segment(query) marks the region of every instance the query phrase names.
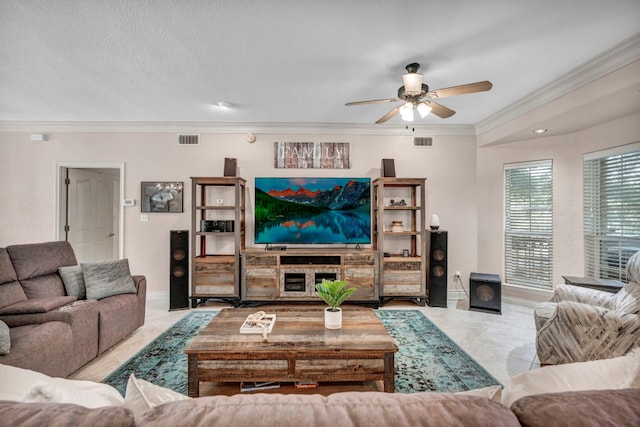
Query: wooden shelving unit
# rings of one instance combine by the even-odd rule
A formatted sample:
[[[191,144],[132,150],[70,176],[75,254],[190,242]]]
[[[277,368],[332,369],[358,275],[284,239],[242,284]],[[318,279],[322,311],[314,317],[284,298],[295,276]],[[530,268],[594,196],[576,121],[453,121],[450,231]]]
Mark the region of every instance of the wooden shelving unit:
[[[373,220],[373,250],[381,252],[380,273],[380,298],[382,303],[394,299],[413,299],[420,305],[425,305],[427,296],[426,291],[426,252],[425,248],[426,236],[425,211],[425,178],[394,178],[382,177],[373,180],[372,203],[374,211]],[[392,240],[401,240],[401,246],[408,249],[407,256],[389,250]],[[408,217],[408,224],[404,224],[401,231],[392,231],[390,223],[400,217],[404,218]],[[391,198],[397,199],[397,193],[402,193],[401,199],[405,201],[403,205],[391,204]]]
[[[210,298],[226,300],[236,306],[240,303],[240,255],[245,247],[245,195],[246,181],[239,177],[192,177],[192,231],[191,305],[195,308],[200,302]],[[215,231],[203,224],[203,221],[216,221]],[[232,222],[233,230],[229,229]]]

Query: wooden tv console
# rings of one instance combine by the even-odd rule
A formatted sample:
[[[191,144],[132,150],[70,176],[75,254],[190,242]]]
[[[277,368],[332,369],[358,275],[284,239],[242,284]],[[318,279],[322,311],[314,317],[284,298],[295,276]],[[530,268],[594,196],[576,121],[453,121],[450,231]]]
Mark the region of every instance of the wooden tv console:
[[[363,303],[378,307],[379,301],[378,284],[379,258],[378,253],[369,249],[359,250],[324,249],[289,249],[280,251],[257,249],[248,249],[242,252],[242,303],[281,302],[285,301],[316,302],[321,301],[315,291],[315,284],[323,279],[346,280],[349,287],[356,287],[357,291],[349,298],[349,303]]]

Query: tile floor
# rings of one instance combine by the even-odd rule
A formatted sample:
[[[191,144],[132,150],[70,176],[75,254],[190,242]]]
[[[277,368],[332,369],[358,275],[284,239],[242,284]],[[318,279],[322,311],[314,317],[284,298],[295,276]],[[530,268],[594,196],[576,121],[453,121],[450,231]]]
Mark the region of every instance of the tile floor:
[[[511,376],[539,366],[535,352],[535,329],[532,308],[503,302],[501,315],[468,310],[468,300],[448,300],[448,308],[420,307],[410,301],[397,300],[386,304],[382,309],[419,309],[434,323],[497,379],[504,385]],[[186,314],[188,310],[168,311],[168,294],[148,294],[145,325],[130,336],[75,373],[71,378],[83,380],[100,381],[135,354],[148,343]],[[216,309],[229,306],[223,303],[210,301],[199,306],[197,310]]]

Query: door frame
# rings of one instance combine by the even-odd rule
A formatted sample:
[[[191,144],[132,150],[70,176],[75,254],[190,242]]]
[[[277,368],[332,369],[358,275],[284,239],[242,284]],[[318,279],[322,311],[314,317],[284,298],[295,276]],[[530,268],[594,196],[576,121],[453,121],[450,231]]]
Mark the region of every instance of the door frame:
[[[76,169],[119,169],[119,206],[113,208],[118,209],[119,213],[118,236],[118,253],[119,259],[124,259],[124,162],[56,162],[56,175],[55,180],[56,196],[55,219],[55,234],[56,240],[63,240],[65,234],[61,233],[66,206],[64,205],[65,199],[64,188],[65,190],[65,176],[64,171],[69,168]]]

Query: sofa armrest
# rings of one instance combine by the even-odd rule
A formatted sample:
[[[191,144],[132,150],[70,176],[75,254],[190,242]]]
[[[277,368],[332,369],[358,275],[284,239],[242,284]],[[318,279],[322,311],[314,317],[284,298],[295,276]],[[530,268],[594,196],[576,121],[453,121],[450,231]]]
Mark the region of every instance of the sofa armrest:
[[[81,300],[66,306],[61,307],[55,310],[44,313],[21,314],[0,316],[0,320],[4,321],[9,327],[15,327],[33,324],[39,324],[54,321],[59,321],[67,323],[73,327],[77,319],[84,317],[82,313],[89,312],[97,312],[96,300]]]
[[[569,301],[562,301],[557,304],[556,311],[544,325],[539,330],[536,338],[538,355],[541,364],[554,364],[587,361],[622,356],[636,346],[640,345],[640,315],[625,313],[596,306]]]
[[[142,292],[146,292],[146,277],[142,275],[132,275],[133,281],[138,293],[142,291]]]
[[[558,285],[550,302],[570,301],[609,308],[609,303],[613,295],[611,293],[577,286],[563,284],[565,285]]]
[[[144,325],[146,308],[146,290],[147,288],[146,277],[142,275],[132,275],[137,290],[138,306],[138,327]]]
[[[135,426],[134,417],[130,410],[122,406],[106,406],[91,408],[70,403],[44,402],[30,403],[0,400],[0,419],[3,425],[30,425],[53,426],[103,426],[107,425],[128,426]]]
[[[18,302],[2,308],[0,311],[0,315],[19,315],[41,313],[52,311],[67,304],[72,303],[77,300],[75,296],[57,296],[53,297],[45,297],[33,298]]]
[[[553,393],[533,395],[524,397],[511,405],[511,409],[523,426],[534,427],[545,427],[551,424],[566,426],[629,426],[636,425],[640,417],[640,406],[638,402],[640,398],[640,389],[628,388],[629,389],[608,390],[569,391],[560,393]]]

